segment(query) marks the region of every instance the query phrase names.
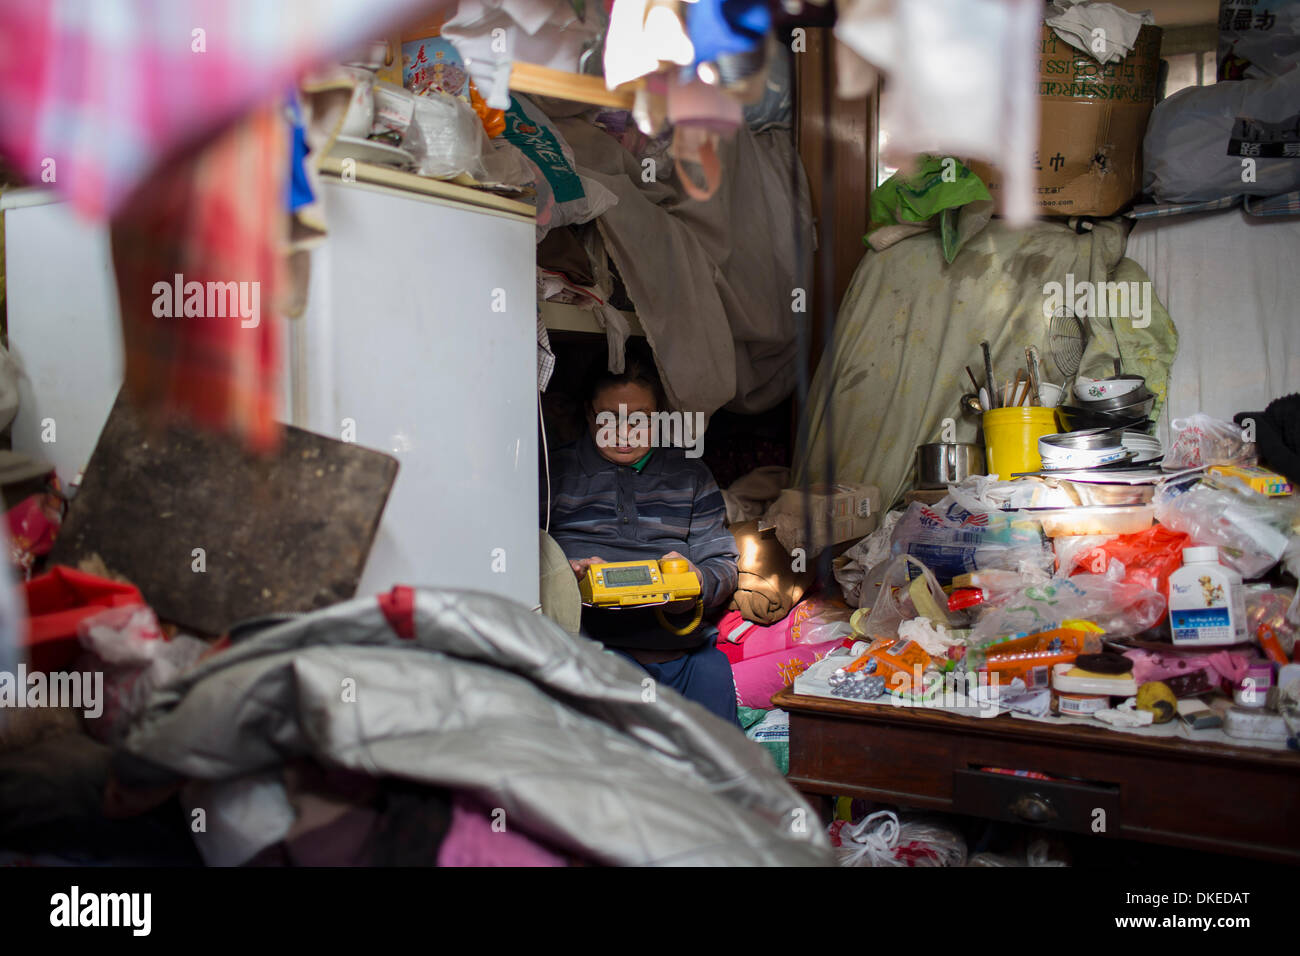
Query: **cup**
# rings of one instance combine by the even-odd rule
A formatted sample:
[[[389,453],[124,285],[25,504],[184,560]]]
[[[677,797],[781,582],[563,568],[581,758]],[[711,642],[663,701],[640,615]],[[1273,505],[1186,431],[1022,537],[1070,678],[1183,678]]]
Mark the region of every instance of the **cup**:
[[[1010,479],[1014,473],[1037,471],[1043,468],[1038,448],[1038,438],[1057,433],[1054,409],[1032,406],[1017,406],[990,410],[982,416],[988,475],[996,474],[1003,480]]]
[[[1054,408],[1060,404],[1064,391],[1061,386],[1048,382],[1040,382],[1038,391],[1041,407]]]

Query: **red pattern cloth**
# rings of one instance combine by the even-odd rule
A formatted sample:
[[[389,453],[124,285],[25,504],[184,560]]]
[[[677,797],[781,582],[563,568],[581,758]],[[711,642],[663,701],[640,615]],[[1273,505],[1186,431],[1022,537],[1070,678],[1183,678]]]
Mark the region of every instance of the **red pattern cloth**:
[[[189,419],[202,426],[239,435],[256,451],[275,447],[280,379],[279,331],[275,308],[288,222],[283,196],[289,160],[286,125],[275,109],[266,108],[256,111],[198,151],[169,165],[136,193],[112,223],[113,258],[121,308],[127,393],[139,407]],[[259,306],[252,316],[207,314],[231,309],[228,297],[207,295],[209,288],[228,289],[232,282],[242,303]],[[191,291],[200,291],[199,315],[184,315]],[[175,301],[178,280],[182,291],[181,301]]]
[[[0,151],[32,182],[48,184],[74,203],[82,213],[102,220],[119,210],[131,192],[165,160],[207,138],[291,86],[306,68],[329,61],[373,37],[380,37],[412,12],[424,13],[440,4],[427,0],[19,0],[0,0]]]

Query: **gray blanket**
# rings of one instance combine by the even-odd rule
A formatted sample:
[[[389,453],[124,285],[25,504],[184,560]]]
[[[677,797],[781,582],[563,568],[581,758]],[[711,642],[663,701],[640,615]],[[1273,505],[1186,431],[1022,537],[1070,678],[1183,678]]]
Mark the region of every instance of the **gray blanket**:
[[[419,589],[416,593],[413,638],[399,638],[372,597],[350,601],[273,628],[217,654],[156,693],[125,741],[126,766],[141,784],[187,777],[211,827],[196,839],[209,862],[239,863],[282,836],[290,824],[277,771],[286,761],[306,757],[334,766],[472,792],[505,814],[505,823],[585,859],[612,864],[721,865],[832,864],[825,833],[812,811],[774,767],[769,756],[740,732],[666,688],[655,687],[641,670],[520,606],[482,593]]]

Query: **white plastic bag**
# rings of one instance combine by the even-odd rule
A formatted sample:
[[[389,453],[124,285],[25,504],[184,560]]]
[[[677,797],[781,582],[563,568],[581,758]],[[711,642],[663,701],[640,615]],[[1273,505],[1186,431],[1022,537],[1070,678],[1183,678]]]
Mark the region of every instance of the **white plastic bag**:
[[[152,609],[143,605],[128,605],[108,609],[82,620],[78,626],[78,640],[82,647],[104,663],[103,708],[100,716],[86,721],[88,732],[102,742],[111,743],[121,740],[135,715],[142,711],[150,695],[197,661],[208,646],[204,642],[186,635],[179,635],[169,640],[164,638]]]
[[[1160,202],[1203,201],[1238,195],[1273,196],[1300,188],[1300,161],[1285,155],[1289,133],[1300,119],[1300,68],[1274,79],[1243,80],[1181,90],[1154,106],[1144,138],[1144,189]]]
[[[1236,490],[1217,488],[1206,482],[1201,482],[1186,490],[1176,484],[1168,484],[1159,490],[1153,502],[1157,521],[1173,530],[1186,533],[1196,545],[1212,545],[1219,548],[1221,560],[1247,578],[1260,577],[1287,554],[1288,542],[1296,540],[1290,529],[1296,519],[1297,505],[1294,499],[1268,497],[1240,484]]]
[[[488,148],[482,123],[474,109],[462,99],[443,93],[432,93],[415,97],[414,114],[402,144],[416,157],[419,174],[433,178],[449,180],[465,172],[479,181],[487,177],[480,159],[481,154]]]
[[[872,813],[857,823],[838,822],[831,825],[830,834],[840,866],[903,867],[965,866],[967,858],[966,840],[957,829],[941,821],[925,817],[901,820],[895,812],[885,810]]]
[[[1162,468],[1167,471],[1231,464],[1246,461],[1253,453],[1254,445],[1245,441],[1243,430],[1233,423],[1220,420],[1203,413],[1197,413],[1185,419],[1174,419],[1171,423],[1172,444],[1164,456]]]
[[[895,529],[891,545],[892,554],[910,554],[920,559],[943,584],[962,573],[992,568],[1031,573],[1052,570],[1056,558],[1044,535],[1041,523],[1028,512],[1012,511],[971,511],[949,498],[932,507],[915,501],[910,505]]]
[[[418,97],[410,90],[395,84],[377,80],[374,85],[374,117],[370,134],[376,136],[394,135],[399,142],[404,138],[414,117],[415,104]]]

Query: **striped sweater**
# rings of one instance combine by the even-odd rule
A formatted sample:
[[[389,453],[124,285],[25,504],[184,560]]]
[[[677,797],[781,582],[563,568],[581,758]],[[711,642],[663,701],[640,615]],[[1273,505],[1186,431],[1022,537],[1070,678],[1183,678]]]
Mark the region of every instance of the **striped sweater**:
[[[620,466],[603,458],[589,435],[556,450],[551,461],[551,498],[550,533],[571,560],[598,556],[608,561],[658,559],[673,550],[687,556],[702,573],[702,594],[707,608],[729,601],[737,587],[737,553],[734,538],[725,526],[725,504],[708,468],[697,459],[687,459],[680,448],[657,448],[639,473],[631,466]]]

